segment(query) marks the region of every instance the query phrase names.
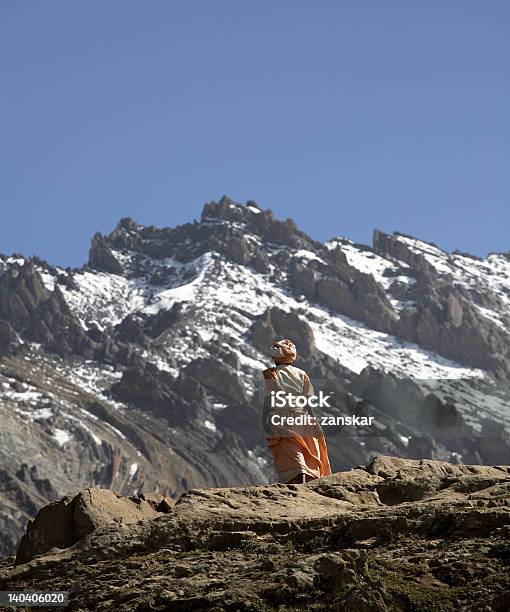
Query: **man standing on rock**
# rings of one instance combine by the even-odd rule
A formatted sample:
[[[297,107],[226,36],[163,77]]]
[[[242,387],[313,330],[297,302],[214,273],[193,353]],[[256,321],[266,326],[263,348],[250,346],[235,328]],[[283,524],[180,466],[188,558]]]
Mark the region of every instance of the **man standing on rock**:
[[[308,400],[313,394],[313,388],[306,372],[292,365],[296,359],[297,353],[294,343],[288,339],[273,342],[270,355],[276,365],[263,371],[266,389],[262,421],[265,430],[267,443],[273,455],[278,482],[287,483],[304,483],[310,480],[331,474],[331,470],[324,433],[313,415]]]

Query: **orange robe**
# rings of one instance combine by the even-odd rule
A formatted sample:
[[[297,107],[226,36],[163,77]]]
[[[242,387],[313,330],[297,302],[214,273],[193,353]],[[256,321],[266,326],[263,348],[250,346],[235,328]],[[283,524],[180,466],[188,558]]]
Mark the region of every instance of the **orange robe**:
[[[314,478],[330,475],[331,471],[326,442],[324,435],[316,437],[304,437],[297,435],[290,437],[277,436],[265,438],[272,453],[279,482],[288,482],[299,474],[304,473]]]
[[[318,423],[312,428],[316,435],[304,435],[305,430],[289,428],[280,435],[266,436],[268,446],[272,453],[277,477],[279,482],[288,482],[302,473],[314,478],[330,475],[331,470],[325,437]],[[284,390],[299,395],[309,395],[313,388],[308,377],[304,371],[289,364],[284,364],[264,371],[264,377],[266,381],[266,389],[268,393],[272,390]]]

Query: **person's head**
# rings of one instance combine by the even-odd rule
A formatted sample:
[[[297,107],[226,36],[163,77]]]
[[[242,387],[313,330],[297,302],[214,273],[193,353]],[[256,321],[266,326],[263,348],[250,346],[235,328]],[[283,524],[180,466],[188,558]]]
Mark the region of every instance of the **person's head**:
[[[288,364],[292,364],[296,360],[297,354],[296,348],[292,340],[286,338],[278,341],[274,341],[271,348],[271,356],[276,365]]]

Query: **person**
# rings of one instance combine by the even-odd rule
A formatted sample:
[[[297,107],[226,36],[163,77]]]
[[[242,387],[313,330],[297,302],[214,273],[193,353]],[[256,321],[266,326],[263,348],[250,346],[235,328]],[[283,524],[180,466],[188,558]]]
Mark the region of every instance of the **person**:
[[[309,376],[301,369],[293,365],[297,357],[296,347],[292,340],[287,338],[273,342],[271,349],[271,357],[275,365],[263,371],[265,386],[265,395],[262,421],[266,434],[266,441],[273,456],[278,482],[285,483],[304,483],[317,478],[331,474],[331,470],[325,436],[309,405],[303,405],[304,401],[296,402],[294,398],[305,398],[313,394],[313,388]],[[292,421],[272,419],[273,415],[284,416],[310,416],[306,425],[293,425]],[[277,401],[275,401],[277,391],[283,391]]]

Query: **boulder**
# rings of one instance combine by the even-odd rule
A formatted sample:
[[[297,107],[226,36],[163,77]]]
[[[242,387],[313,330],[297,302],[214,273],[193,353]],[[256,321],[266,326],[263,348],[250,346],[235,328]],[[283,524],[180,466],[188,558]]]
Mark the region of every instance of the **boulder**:
[[[158,507],[167,509],[171,504],[167,500],[162,506],[163,498],[155,507],[143,498],[131,498],[123,497],[108,489],[89,488],[74,496],[67,496],[41,509],[33,521],[29,521],[25,535],[21,538],[16,557],[16,564],[26,563],[36,556],[46,553],[51,549],[56,548],[62,549],[71,546],[98,528],[114,523],[121,524],[130,524],[145,519],[155,518],[159,512]]]
[[[29,561],[36,556],[43,554],[54,548],[66,548],[70,546],[76,541],[73,532],[74,523],[73,519],[74,497],[68,496],[46,506],[39,511],[35,519],[28,522],[26,532],[21,539],[16,556],[16,564],[21,564]]]
[[[158,512],[167,513],[171,512],[174,507],[176,502],[173,498],[156,493],[140,493],[137,497],[147,502],[152,508]],[[132,499],[136,501],[136,497]]]

